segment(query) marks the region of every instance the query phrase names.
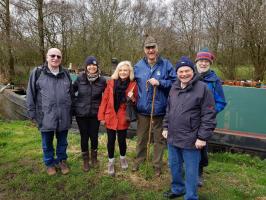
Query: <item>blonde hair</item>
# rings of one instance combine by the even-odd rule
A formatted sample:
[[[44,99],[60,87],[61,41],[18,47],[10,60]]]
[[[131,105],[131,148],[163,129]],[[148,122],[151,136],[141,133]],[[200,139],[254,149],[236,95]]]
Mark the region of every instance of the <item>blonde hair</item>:
[[[118,73],[120,69],[124,66],[128,66],[129,68],[130,73],[129,74],[129,78],[131,81],[134,80],[134,73],[132,65],[130,61],[121,61],[117,66],[113,74],[112,74],[111,78],[115,80],[119,79],[119,75]]]

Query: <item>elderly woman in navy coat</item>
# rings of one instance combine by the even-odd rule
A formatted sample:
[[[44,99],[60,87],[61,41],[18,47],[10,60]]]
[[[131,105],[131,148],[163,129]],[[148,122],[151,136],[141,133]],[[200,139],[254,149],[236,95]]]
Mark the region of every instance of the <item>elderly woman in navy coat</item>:
[[[198,199],[197,188],[198,170],[200,159],[200,149],[206,145],[206,141],[212,136],[216,123],[215,116],[216,114],[213,96],[205,83],[199,81],[199,77],[195,74],[194,63],[186,57],[181,57],[176,66],[178,80],[173,85],[170,91],[168,100],[167,109],[163,125],[163,136],[167,138],[168,146],[169,165],[172,177],[171,189],[163,194],[164,196],[171,199],[185,195],[185,200],[193,200]],[[185,167],[185,182],[184,184],[182,173],[183,162]]]

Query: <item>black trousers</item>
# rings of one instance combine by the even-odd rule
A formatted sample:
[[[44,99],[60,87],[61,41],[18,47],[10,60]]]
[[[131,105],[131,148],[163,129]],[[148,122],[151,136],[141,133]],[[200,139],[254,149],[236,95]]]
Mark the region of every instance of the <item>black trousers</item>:
[[[109,158],[114,158],[115,143],[116,139],[116,131],[117,133],[118,141],[120,153],[121,156],[125,156],[127,147],[126,141],[127,129],[125,130],[117,130],[107,129],[108,141],[107,143],[108,155]]]
[[[89,149],[89,138],[91,142],[91,150],[97,150],[98,148],[98,134],[100,122],[98,121],[97,116],[95,117],[76,117],[76,119],[79,129],[81,137],[81,151],[83,152],[87,152]]]

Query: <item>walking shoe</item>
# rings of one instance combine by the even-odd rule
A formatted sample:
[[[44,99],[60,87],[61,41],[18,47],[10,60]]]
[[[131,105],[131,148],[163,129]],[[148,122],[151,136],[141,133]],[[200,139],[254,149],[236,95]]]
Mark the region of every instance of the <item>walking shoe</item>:
[[[109,160],[108,165],[108,174],[111,176],[115,176],[115,169],[114,164],[114,160],[109,161],[111,160]]]
[[[47,174],[50,176],[52,176],[56,174],[56,168],[53,166],[49,167],[47,167]]]
[[[202,187],[203,185],[203,180],[202,176],[199,176],[198,179],[198,187]]]
[[[171,189],[163,193],[163,196],[168,199],[172,199],[180,197],[185,195],[185,193],[183,193],[177,194],[172,192]]]
[[[68,174],[70,170],[68,166],[67,165],[66,160],[62,160],[59,164],[59,168],[61,169],[61,173],[64,175]]]
[[[124,171],[125,170],[128,168],[128,164],[126,158],[124,157],[125,158],[120,158],[120,161],[121,167]]]

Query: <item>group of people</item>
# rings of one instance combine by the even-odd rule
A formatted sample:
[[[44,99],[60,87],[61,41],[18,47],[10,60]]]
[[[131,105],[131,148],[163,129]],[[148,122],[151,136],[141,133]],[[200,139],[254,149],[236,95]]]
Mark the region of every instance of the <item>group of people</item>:
[[[185,195],[185,199],[198,199],[197,188],[202,185],[202,179],[203,167],[208,164],[207,149],[207,141],[211,136],[216,125],[216,114],[225,108],[226,104],[220,80],[210,68],[214,58],[213,54],[207,49],[200,50],[196,56],[195,63],[185,56],[181,57],[174,68],[170,61],[159,55],[158,44],[154,37],[148,36],[143,43],[144,52],[145,56],[135,64],[134,69],[129,61],[121,61],[108,81],[101,75],[97,59],[93,56],[87,57],[84,63],[85,70],[79,74],[73,84],[67,71],[61,66],[62,56],[61,51],[55,47],[48,50],[45,64],[34,68],[30,75],[27,91],[27,102],[29,118],[37,122],[42,138],[43,159],[48,175],[55,175],[57,168],[61,170],[62,174],[68,174],[70,170],[67,164],[67,139],[68,131],[71,126],[72,116],[75,116],[79,129],[81,138],[80,142],[83,161],[82,168],[86,172],[92,167],[97,166],[98,134],[100,123],[106,127],[107,137],[108,165],[108,175],[115,175],[115,160],[114,155],[116,138],[117,136],[120,155],[120,164],[123,171],[129,167],[126,157],[127,145],[126,141],[127,131],[130,124],[126,116],[128,101],[132,102],[136,106],[137,116],[137,132],[136,157],[133,163],[132,171],[137,171],[140,165],[145,162],[147,155],[147,144],[151,139],[153,143],[153,165],[156,176],[160,176],[162,172],[163,157],[164,149],[168,145],[168,161],[172,179],[170,191],[164,192],[165,197],[171,199]],[[54,134],[57,140],[56,150],[54,150],[53,142]],[[183,164],[185,169],[185,183],[183,179],[182,174]]]

